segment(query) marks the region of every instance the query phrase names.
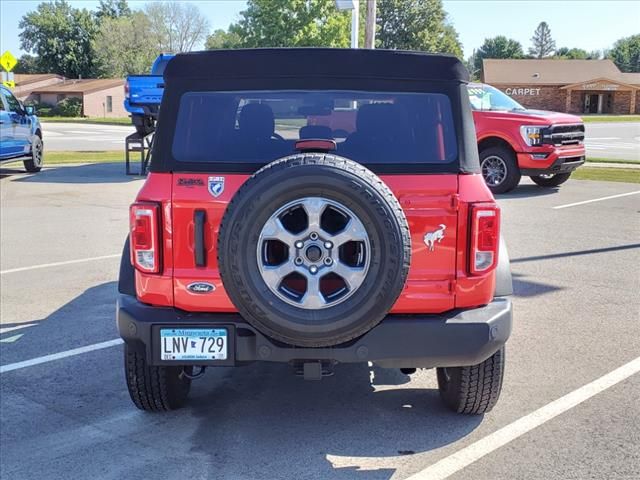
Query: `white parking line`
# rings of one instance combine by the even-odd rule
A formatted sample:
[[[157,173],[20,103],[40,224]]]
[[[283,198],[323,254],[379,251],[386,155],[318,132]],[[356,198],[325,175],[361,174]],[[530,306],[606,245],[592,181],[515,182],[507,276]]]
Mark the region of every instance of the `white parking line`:
[[[113,340],[107,341],[86,346],[53,354],[35,358],[20,362],[0,366],[0,374],[7,372],[25,368],[53,361],[60,359],[78,355],[93,351],[112,347],[123,343],[122,339],[115,339]]]
[[[582,205],[602,201],[617,198],[633,195],[640,194],[640,190],[638,191],[630,192],[621,194],[604,197],[589,200],[568,204],[557,206],[551,207],[554,209],[562,209],[580,205]]]
[[[114,258],[121,257],[121,254],[114,254],[112,255],[101,256],[58,262],[17,268],[0,271],[2,275],[6,274],[38,269],[60,266],[87,262]]]
[[[640,356],[628,363],[582,387],[546,405],[479,440],[411,476],[406,480],[440,480],[445,479],[480,459],[532,430],[624,380],[640,371]]]

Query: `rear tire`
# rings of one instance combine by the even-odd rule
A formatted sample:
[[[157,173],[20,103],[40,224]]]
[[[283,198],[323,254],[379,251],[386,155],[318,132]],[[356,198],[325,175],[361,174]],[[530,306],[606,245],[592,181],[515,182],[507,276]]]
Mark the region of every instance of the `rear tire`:
[[[497,146],[484,149],[480,153],[480,161],[482,174],[486,184],[494,194],[506,193],[514,189],[518,184],[521,178],[521,174],[517,162],[515,154],[512,150],[503,146]]]
[[[125,344],[124,353],[125,374],[129,393],[133,402],[137,408],[146,411],[169,411],[179,408],[185,404],[190,390],[191,380],[182,374],[183,367],[161,367],[148,365],[144,356],[140,354]],[[184,367],[187,373],[191,372],[192,367]]]
[[[42,170],[43,156],[43,144],[40,135],[36,133],[33,138],[32,143],[32,150],[31,155],[29,159],[24,160],[23,164],[27,172],[32,173],[36,173]]]
[[[571,172],[567,173],[554,174],[550,176],[530,176],[531,180],[541,187],[556,187],[568,181],[571,175]]]
[[[437,376],[440,395],[446,406],[454,412],[465,414],[483,414],[490,411],[497,402],[501,391],[504,371],[504,363],[505,349],[503,347],[487,359],[476,365],[464,367],[457,367],[437,368]]]

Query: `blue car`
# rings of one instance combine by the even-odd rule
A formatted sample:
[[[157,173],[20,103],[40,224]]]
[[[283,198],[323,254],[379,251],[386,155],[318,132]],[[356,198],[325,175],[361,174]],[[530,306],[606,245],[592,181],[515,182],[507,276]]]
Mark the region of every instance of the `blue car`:
[[[18,160],[23,160],[25,168],[28,172],[37,172],[41,170],[43,161],[43,146],[41,125],[32,106],[25,107],[11,92],[8,88],[0,85],[0,163],[12,162]]]

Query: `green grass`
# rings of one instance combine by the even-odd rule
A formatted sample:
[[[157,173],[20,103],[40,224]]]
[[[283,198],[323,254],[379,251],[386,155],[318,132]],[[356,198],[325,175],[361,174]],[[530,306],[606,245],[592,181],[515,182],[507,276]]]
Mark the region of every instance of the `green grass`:
[[[38,117],[42,123],[73,123],[92,124],[115,125],[131,125],[131,120],[129,117],[113,118],[94,118],[53,116],[51,117]]]
[[[587,123],[594,122],[640,122],[640,115],[586,115],[582,117],[583,122]]]
[[[587,163],[610,163],[625,164],[629,164],[640,165],[640,161],[625,160],[609,158],[588,157],[586,160]]]
[[[116,163],[125,161],[124,152],[120,151],[57,151],[49,152],[45,151],[43,164],[45,167],[54,165],[63,164],[96,163]],[[139,156],[137,155],[131,158],[133,162],[139,162]],[[14,161],[22,163],[23,159],[18,159]],[[14,163],[15,162],[7,162],[2,165]]]
[[[571,178],[577,180],[585,180],[608,181],[615,182],[640,183],[640,169],[609,168],[589,167],[587,166],[579,168],[572,173]]]
[[[74,163],[81,163],[124,162],[124,151],[87,151],[83,152],[69,151],[63,151],[47,152],[45,149],[44,162],[44,166],[48,166],[57,164]],[[137,160],[139,157],[135,157]]]

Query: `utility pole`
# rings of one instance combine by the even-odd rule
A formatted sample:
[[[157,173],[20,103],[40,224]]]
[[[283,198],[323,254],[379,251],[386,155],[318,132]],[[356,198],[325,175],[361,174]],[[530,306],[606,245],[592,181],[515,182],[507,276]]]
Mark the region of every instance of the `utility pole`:
[[[365,48],[370,49],[375,49],[376,18],[376,11],[377,7],[376,2],[378,0],[366,0],[367,11],[366,12],[365,39]]]

